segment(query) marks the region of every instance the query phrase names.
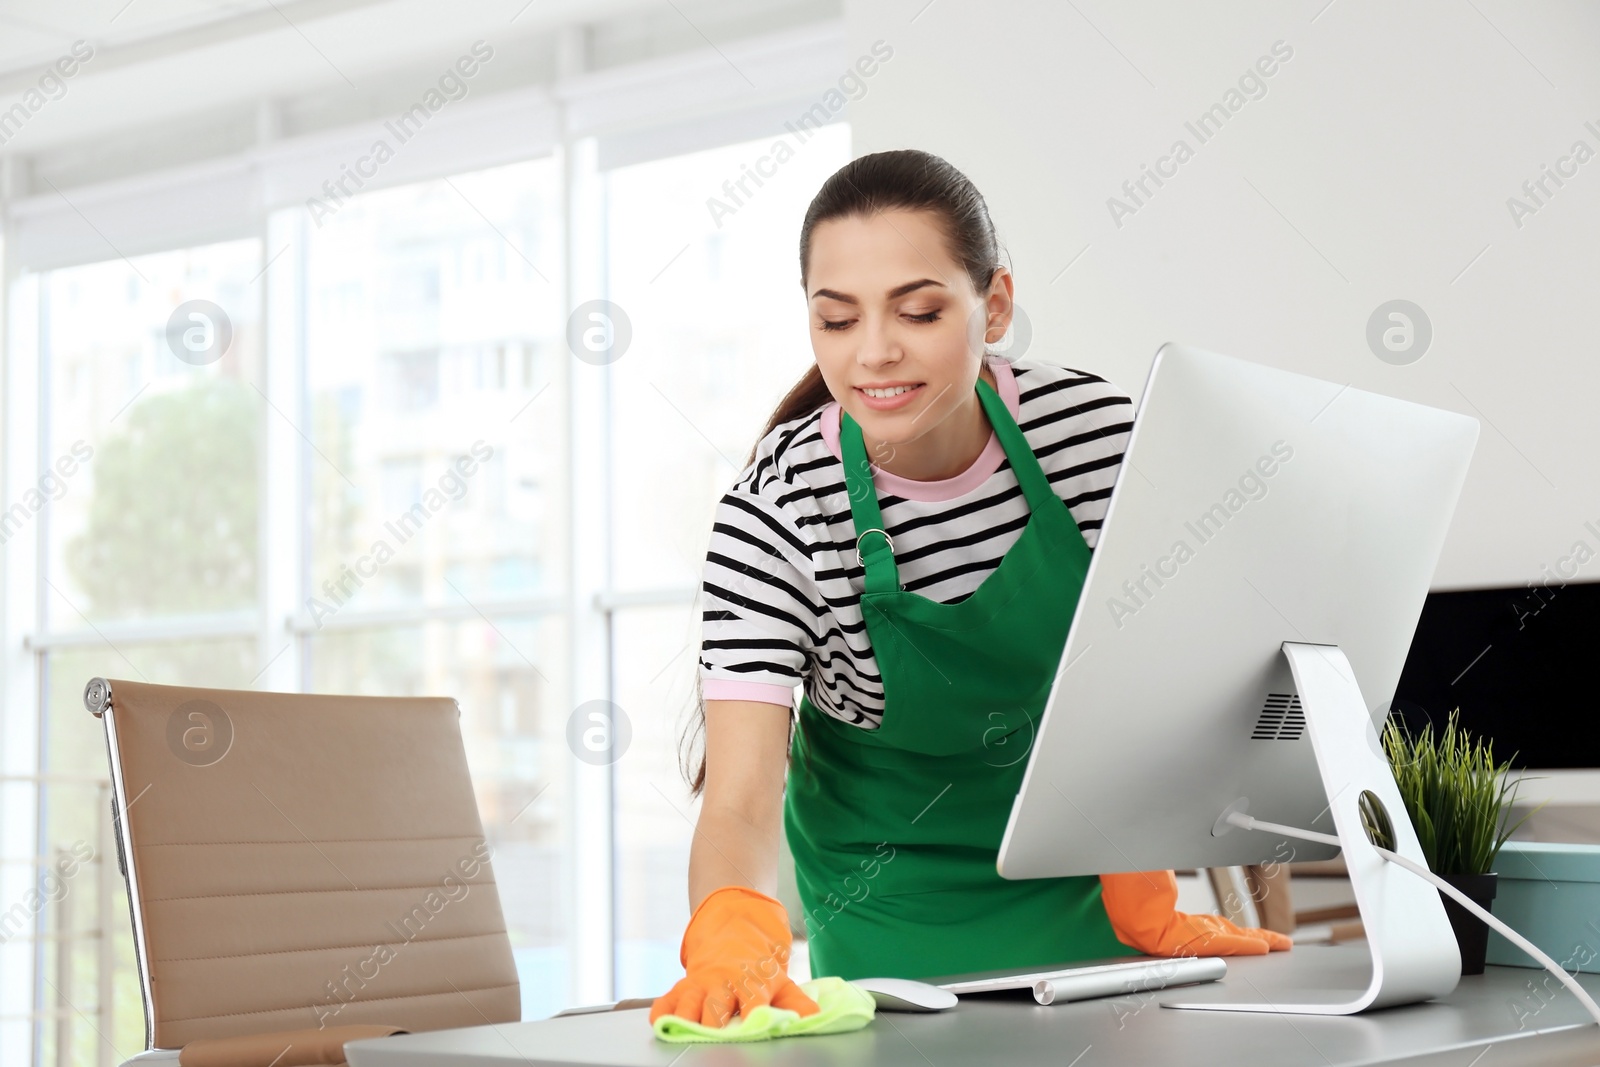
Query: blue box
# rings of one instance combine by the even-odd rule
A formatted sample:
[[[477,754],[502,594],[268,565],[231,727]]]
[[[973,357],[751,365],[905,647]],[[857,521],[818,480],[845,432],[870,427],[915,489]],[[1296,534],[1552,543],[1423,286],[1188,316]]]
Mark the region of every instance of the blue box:
[[[1497,893],[1491,912],[1567,969],[1600,974],[1600,845],[1509,841],[1500,850],[1493,868],[1497,875]],[[1486,958],[1488,963],[1527,967],[1542,966],[1491,927]]]

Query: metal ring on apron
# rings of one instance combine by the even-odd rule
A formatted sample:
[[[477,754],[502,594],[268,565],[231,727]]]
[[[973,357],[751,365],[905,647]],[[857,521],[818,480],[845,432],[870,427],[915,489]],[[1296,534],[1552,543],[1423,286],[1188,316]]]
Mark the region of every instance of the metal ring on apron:
[[[856,541],[856,546],[858,557],[860,556],[860,545],[861,539],[871,532],[878,532],[884,536],[892,555],[893,551],[892,540],[885,530],[878,528],[872,528],[861,532]]]

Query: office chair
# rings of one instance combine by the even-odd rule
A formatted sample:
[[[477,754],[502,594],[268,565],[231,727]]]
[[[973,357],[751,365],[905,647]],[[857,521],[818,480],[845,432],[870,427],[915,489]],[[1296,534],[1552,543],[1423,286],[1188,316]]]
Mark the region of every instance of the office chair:
[[[1365,937],[1358,908],[1353,900],[1343,856],[1328,860],[1208,869],[1207,873],[1222,916],[1242,926],[1258,926],[1291,935],[1306,927],[1327,925],[1326,939],[1334,944]],[[1296,907],[1291,889],[1291,875],[1305,887],[1317,886],[1314,896],[1338,900],[1319,907]]]
[[[1293,934],[1296,924],[1288,865],[1284,863],[1209,868],[1205,871],[1216,899],[1218,914],[1240,926],[1263,928],[1286,934]]]
[[[344,1039],[519,1020],[520,990],[490,858],[468,772],[455,701],[444,697],[393,698],[204,689],[95,678],[85,687],[85,704],[104,724],[109,756],[118,862],[126,877],[148,1048],[129,1064],[183,1061],[183,1065],[338,1063]]]

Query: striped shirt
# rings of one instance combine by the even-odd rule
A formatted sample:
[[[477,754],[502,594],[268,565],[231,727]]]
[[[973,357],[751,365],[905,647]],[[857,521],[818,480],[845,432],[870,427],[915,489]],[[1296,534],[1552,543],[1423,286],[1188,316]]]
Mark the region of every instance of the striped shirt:
[[[774,427],[759,443],[754,458],[717,505],[703,576],[702,648],[698,667],[706,700],[752,700],[794,707],[793,687],[803,684],[811,703],[824,713],[870,730],[878,727],[884,707],[884,689],[858,602],[864,586],[839,444],[840,405],[837,401]],[[904,588],[941,603],[957,603],[973,593],[1021,535],[1031,512],[1004,449],[992,432],[988,444],[967,471],[945,480],[916,481],[873,468],[879,503]],[[1017,422],[1052,487],[1067,506],[1091,550],[1096,541],[1132,426],[1134,405],[1126,394],[1099,376],[1047,363],[988,355],[998,394]]]

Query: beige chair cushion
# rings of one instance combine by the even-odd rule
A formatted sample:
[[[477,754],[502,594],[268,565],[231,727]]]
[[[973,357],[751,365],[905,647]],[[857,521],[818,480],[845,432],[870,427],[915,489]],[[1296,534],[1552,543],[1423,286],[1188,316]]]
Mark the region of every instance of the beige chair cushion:
[[[128,874],[148,959],[153,1048],[175,1048],[199,1039],[376,1023],[415,1031],[513,1021],[520,1017],[519,986],[460,735],[458,706],[449,698],[385,698],[199,689],[112,680],[107,729],[120,770],[131,851]]]
[[[280,1032],[231,1038],[203,1039],[191,1042],[181,1050],[178,1067],[321,1067],[345,1067],[344,1043],[351,1041],[390,1036],[404,1031],[392,1026],[358,1025],[314,1030]]]

